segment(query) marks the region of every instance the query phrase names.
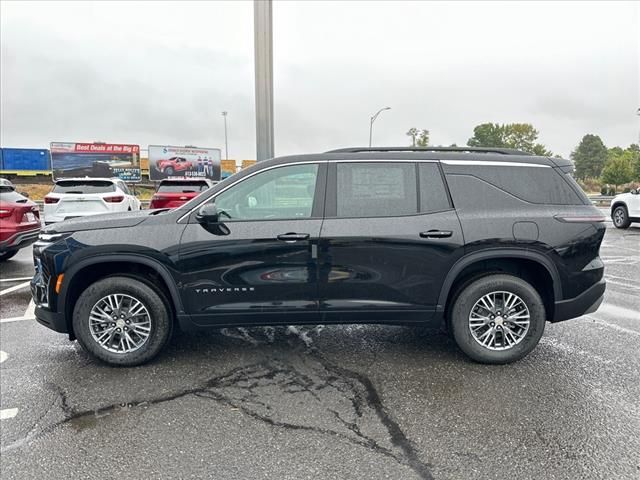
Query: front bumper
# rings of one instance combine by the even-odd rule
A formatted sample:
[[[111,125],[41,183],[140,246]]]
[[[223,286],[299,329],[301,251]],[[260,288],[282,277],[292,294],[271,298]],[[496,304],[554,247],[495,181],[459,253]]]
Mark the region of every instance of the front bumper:
[[[51,311],[43,307],[36,306],[35,311],[35,317],[38,322],[39,323],[57,332],[64,333],[69,333],[69,330],[66,321],[63,314],[61,313]]]
[[[555,302],[554,313],[552,322],[558,322],[579,317],[583,315],[595,312],[603,301],[606,287],[606,282],[603,278],[580,295],[574,298]]]
[[[17,232],[6,240],[0,243],[0,252],[11,250],[18,250],[27,246],[35,242],[37,239],[40,232],[40,227],[35,227],[37,228]]]

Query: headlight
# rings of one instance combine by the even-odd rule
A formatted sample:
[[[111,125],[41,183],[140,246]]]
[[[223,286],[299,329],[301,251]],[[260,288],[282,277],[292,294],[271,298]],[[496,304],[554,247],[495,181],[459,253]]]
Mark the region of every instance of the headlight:
[[[68,236],[68,234],[56,233],[51,234],[45,233],[40,233],[38,237],[38,240],[44,242],[50,243],[58,241]]]

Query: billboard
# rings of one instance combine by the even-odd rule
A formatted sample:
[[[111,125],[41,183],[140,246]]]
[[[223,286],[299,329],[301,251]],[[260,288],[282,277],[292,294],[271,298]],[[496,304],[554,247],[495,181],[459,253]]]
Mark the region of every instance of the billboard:
[[[149,175],[150,180],[159,180],[171,178],[186,178],[203,177],[216,181],[220,180],[221,170],[221,149],[211,148],[185,147],[150,145],[148,149]]]
[[[141,181],[140,158],[140,150],[139,145],[95,143],[69,143],[53,142],[50,144],[51,164],[54,179],[77,177],[117,177],[125,181],[136,182]]]

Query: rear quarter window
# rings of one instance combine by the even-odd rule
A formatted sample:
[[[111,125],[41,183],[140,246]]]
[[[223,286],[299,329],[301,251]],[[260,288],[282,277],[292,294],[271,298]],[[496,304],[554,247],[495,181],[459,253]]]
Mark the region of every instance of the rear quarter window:
[[[550,167],[504,166],[468,165],[458,165],[454,166],[446,165],[445,172],[472,176],[492,185],[517,198],[533,204],[576,205],[584,205],[583,198],[564,177],[566,176]],[[457,196],[465,192],[456,192]]]
[[[115,191],[115,186],[113,182],[105,181],[58,181],[53,188],[52,193],[67,194],[86,194],[107,193]]]

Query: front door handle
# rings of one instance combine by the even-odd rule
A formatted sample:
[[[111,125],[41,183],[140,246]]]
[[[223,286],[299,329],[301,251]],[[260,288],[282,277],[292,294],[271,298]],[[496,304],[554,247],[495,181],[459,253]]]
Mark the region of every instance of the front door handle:
[[[277,235],[277,239],[283,241],[291,243],[293,242],[305,240],[309,239],[310,235],[307,233],[298,233],[288,232],[290,233],[281,234]]]
[[[420,232],[420,234],[419,234],[421,238],[446,238],[451,237],[453,233],[452,231],[442,230],[431,230],[424,232]]]

